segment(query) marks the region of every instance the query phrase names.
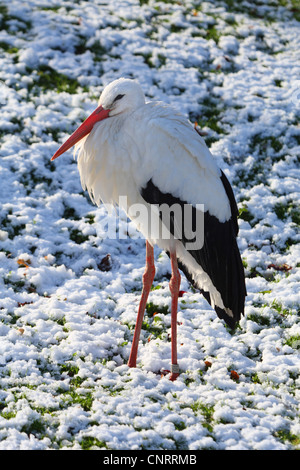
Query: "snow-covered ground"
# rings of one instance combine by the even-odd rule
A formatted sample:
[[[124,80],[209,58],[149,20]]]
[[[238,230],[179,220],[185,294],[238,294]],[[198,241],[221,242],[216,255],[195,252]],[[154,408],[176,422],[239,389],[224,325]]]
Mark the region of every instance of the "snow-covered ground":
[[[300,9],[297,1],[142,1],[2,0],[0,8],[0,146],[0,449],[240,449],[300,449],[299,394],[300,340],[299,304],[300,258],[299,253],[300,57]],[[145,254],[145,240],[134,237],[107,238],[105,228],[111,220],[103,207],[95,208],[81,188],[77,166],[70,151],[52,163],[50,157],[70,133],[94,109],[104,85],[121,76],[138,78],[148,98],[168,102],[202,127],[209,147],[232,183],[241,213],[239,243],[245,267],[248,293],[245,316],[233,334],[198,293],[193,291],[182,275],[178,335],[180,377],[173,383],[161,371],[170,367],[170,296],[168,287],[169,257],[155,249],[157,272],[144,323],[136,370],[127,367],[140,293]],[[122,212],[118,224],[119,234],[134,233]]]

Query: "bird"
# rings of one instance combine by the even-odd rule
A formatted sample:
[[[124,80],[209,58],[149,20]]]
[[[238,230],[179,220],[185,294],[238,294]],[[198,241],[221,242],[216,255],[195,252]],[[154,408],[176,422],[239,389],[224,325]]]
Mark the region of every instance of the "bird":
[[[238,233],[238,208],[231,184],[208,148],[203,138],[181,110],[160,101],[148,101],[139,82],[131,78],[121,77],[111,82],[103,88],[96,108],[58,149],[50,160],[55,159],[74,146],[81,183],[95,205],[112,204],[123,209],[145,238],[146,250],[146,265],[142,280],[143,284],[128,364],[129,367],[137,367],[138,348],[143,319],[149,294],[155,277],[154,245],[166,252],[170,259],[171,271],[169,286],[171,297],[171,363],[169,377],[173,382],[180,374],[177,350],[177,323],[178,301],[182,272],[187,279],[203,296],[229,328],[234,329],[244,313],[246,290],[244,269],[237,241]]]

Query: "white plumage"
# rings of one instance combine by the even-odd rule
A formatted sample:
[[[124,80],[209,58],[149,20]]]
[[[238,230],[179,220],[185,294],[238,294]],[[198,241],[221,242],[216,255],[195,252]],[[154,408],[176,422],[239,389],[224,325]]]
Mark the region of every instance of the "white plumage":
[[[102,201],[117,204],[120,194],[127,195],[131,204],[140,202],[138,189],[142,187],[152,178],[154,183],[168,192],[191,204],[201,203],[214,215],[222,221],[228,220],[230,216],[230,206],[220,179],[220,171],[203,139],[194,129],[184,116],[172,108],[161,103],[145,103],[145,98],[139,95],[140,100],[135,102],[137,107],[129,107],[114,115],[114,119],[107,119],[96,124],[86,140],[78,143],[78,165],[83,187],[88,190],[94,202],[98,204]],[[136,81],[120,79],[109,85],[109,94],[104,90],[98,104],[109,108],[112,90],[117,87],[118,91],[126,91],[126,99],[130,100],[140,88]],[[199,199],[199,187],[201,187],[201,196]],[[172,167],[169,163],[172,155]]]
[[[184,116],[171,107],[158,102],[146,103],[144,94],[139,84],[135,81],[121,78],[108,85],[101,95],[97,109],[74,133],[52,158],[56,158],[74,145],[78,156],[78,167],[83,188],[87,189],[94,203],[119,204],[125,210],[145,237],[150,251],[152,245],[156,244],[170,254],[174,278],[176,277],[177,261],[188,277],[203,293],[220,316],[233,326],[243,311],[245,292],[243,272],[235,238],[237,233],[236,214],[236,206],[231,188],[225,176],[218,167],[203,139]],[[161,229],[162,219],[155,206],[167,201],[170,206],[174,203],[193,205],[193,211],[199,210],[198,204],[204,205],[204,242],[198,251],[188,250],[184,239],[175,239],[173,231],[168,224],[169,236],[162,238],[152,226]],[[147,218],[136,217],[131,208],[140,203],[152,214],[152,223],[150,228]],[[177,377],[177,352],[172,359],[173,369],[172,378]],[[219,272],[223,262],[229,265],[221,268],[227,279],[220,280]],[[232,295],[239,297],[239,301],[232,300],[233,307],[228,299]],[[181,222],[174,216],[171,221],[175,225],[179,226]],[[143,293],[149,289],[145,280]],[[176,292],[172,297],[177,308]],[[125,199],[126,207],[121,205]],[[131,365],[135,365],[134,358]]]

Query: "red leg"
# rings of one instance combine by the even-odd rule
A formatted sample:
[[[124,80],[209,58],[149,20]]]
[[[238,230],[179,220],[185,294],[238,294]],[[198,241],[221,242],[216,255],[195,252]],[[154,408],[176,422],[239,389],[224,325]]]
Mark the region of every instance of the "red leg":
[[[154,251],[152,245],[146,240],[146,266],[145,271],[143,275],[143,288],[140,302],[138,312],[137,318],[131,350],[131,351],[128,363],[128,367],[136,367],[136,363],[138,348],[139,339],[145,310],[147,301],[151,288],[155,274],[154,255]]]
[[[175,251],[170,254],[172,273],[169,285],[172,299],[171,304],[171,373],[170,380],[175,380],[179,375],[179,367],[177,363],[177,319],[178,299],[181,277],[178,268],[176,253]]]

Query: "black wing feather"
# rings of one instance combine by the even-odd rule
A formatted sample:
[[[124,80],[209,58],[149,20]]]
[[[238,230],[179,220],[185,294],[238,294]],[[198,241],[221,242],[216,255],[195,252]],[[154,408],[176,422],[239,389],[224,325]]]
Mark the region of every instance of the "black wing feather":
[[[224,173],[222,171],[221,179],[230,203],[232,216],[228,221],[221,223],[216,216],[211,215],[208,211],[204,212],[204,243],[202,248],[197,250],[188,250],[191,255],[202,268],[209,276],[213,284],[221,295],[224,306],[232,311],[233,315],[232,317],[222,308],[215,306],[215,310],[218,316],[223,319],[232,329],[244,312],[244,305],[246,293],[244,271],[236,239],[238,228],[237,218],[238,212],[237,206],[231,186]],[[147,184],[141,190],[141,194],[145,201],[151,204],[161,205],[164,204],[171,206],[175,204],[182,206],[182,236],[181,241],[185,247],[187,241],[184,236],[184,205],[187,203],[169,193],[163,193],[150,179]],[[182,262],[178,260],[179,268],[183,271],[187,278],[196,288],[200,290],[208,302],[211,303],[209,292],[203,291],[200,286],[197,286],[187,268]],[[169,223],[170,231],[174,236],[174,214],[170,211],[170,218]],[[196,209],[192,206],[192,220],[196,221]]]

